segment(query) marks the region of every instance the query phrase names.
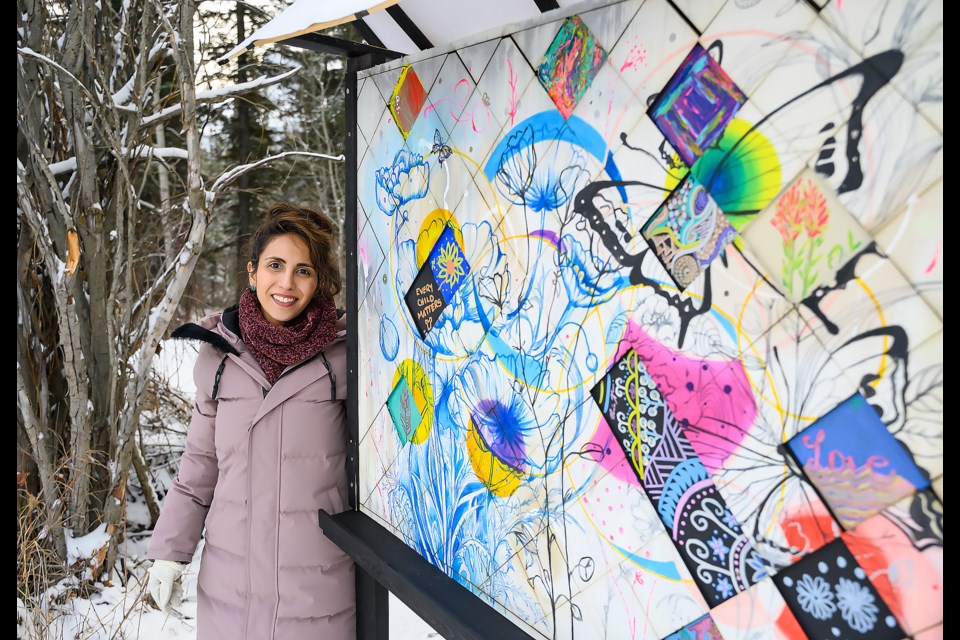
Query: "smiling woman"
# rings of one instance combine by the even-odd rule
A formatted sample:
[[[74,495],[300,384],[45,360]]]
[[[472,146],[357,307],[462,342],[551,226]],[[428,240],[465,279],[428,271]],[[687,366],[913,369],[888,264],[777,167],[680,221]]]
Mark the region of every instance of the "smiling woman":
[[[236,306],[175,330],[173,336],[204,341],[194,371],[198,395],[178,475],[167,496],[147,555],[154,559],[149,590],[161,608],[176,606],[176,582],[185,562],[189,562],[204,530],[206,538],[198,580],[198,639],[227,638],[276,640],[311,637],[342,639],[355,637],[353,562],[323,535],[316,521],[318,508],[337,514],[347,505],[345,398],[346,384],[345,318],[339,318],[333,299],[342,286],[335,260],[335,229],[323,213],[281,203],[271,207],[252,241],[248,266],[249,287]]]
[[[265,320],[271,324],[283,325],[298,317],[312,299],[317,288],[317,280],[306,243],[296,235],[284,234],[274,238],[265,248],[266,255],[260,258],[256,266],[251,260],[247,266],[251,290],[255,293]]]

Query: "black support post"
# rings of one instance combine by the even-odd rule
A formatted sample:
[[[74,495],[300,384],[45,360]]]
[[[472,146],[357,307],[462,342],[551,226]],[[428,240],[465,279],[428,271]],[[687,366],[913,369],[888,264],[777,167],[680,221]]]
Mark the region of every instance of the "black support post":
[[[377,581],[372,575],[358,565],[356,569],[357,635],[357,640],[389,640],[389,593],[385,586]]]
[[[358,509],[359,471],[358,458],[359,444],[358,421],[358,313],[359,303],[357,281],[358,212],[357,189],[357,69],[352,59],[348,59],[344,90],[345,104],[345,193],[344,246],[346,254],[346,308],[348,329],[347,334],[347,399],[346,413],[348,432],[348,450],[347,469],[349,481],[349,503],[351,508]]]

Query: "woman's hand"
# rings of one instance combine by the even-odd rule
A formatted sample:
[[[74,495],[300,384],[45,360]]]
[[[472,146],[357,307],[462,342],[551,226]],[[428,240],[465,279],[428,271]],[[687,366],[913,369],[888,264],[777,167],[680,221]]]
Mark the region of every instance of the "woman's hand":
[[[167,560],[155,560],[149,571],[148,590],[157,606],[166,613],[171,613],[171,608],[179,608],[182,601],[183,591],[179,578],[185,566],[181,563]]]

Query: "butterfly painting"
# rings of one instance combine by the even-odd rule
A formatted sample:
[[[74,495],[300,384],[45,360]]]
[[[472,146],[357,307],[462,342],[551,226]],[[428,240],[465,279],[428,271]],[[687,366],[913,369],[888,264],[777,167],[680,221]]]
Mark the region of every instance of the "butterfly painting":
[[[435,129],[433,146],[432,147],[431,153],[437,154],[439,163],[442,166],[445,160],[446,160],[453,154],[452,150],[443,140],[439,129]]]

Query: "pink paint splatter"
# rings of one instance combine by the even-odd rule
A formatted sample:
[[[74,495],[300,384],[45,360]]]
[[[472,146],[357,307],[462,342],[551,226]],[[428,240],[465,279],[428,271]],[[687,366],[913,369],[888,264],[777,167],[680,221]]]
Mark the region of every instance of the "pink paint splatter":
[[[635,44],[630,49],[625,59],[620,68],[620,73],[627,69],[639,69],[639,65],[643,65],[646,66],[648,51],[640,44]]]

